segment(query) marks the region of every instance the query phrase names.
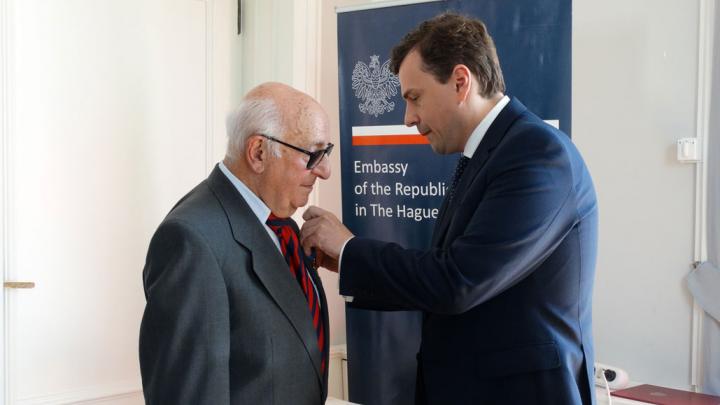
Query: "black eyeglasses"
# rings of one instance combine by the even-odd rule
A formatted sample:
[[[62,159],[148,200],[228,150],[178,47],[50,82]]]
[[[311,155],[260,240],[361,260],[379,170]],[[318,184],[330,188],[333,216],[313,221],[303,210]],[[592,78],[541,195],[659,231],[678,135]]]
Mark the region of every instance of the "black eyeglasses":
[[[328,146],[324,149],[319,150],[312,152],[304,149],[282,141],[273,137],[263,134],[259,134],[268,139],[281,144],[299,152],[301,152],[309,156],[309,159],[306,166],[307,169],[310,170],[314,169],[321,161],[325,155],[329,156],[332,151],[334,146],[332,143],[328,143]]]

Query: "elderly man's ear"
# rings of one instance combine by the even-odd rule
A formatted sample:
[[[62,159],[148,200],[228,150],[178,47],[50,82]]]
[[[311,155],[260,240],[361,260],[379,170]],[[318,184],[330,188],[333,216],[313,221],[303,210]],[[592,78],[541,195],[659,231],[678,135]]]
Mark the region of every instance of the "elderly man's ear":
[[[270,153],[267,149],[266,140],[264,137],[257,135],[252,135],[247,141],[245,153],[245,158],[250,168],[255,172],[259,174],[263,172]]]

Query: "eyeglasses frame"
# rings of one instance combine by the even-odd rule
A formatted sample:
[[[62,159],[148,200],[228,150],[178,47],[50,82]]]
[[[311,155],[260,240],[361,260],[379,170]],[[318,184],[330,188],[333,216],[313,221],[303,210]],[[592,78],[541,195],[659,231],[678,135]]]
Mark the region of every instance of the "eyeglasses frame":
[[[274,137],[264,134],[258,134],[267,139],[278,143],[294,150],[305,154],[310,157],[306,166],[307,170],[312,170],[319,165],[322,160],[326,155],[329,156],[333,149],[334,144],[328,143],[327,147],[323,149],[312,152],[307,150],[285,142]],[[313,161],[313,157],[318,153],[323,153],[317,159],[311,167],[311,164]]]

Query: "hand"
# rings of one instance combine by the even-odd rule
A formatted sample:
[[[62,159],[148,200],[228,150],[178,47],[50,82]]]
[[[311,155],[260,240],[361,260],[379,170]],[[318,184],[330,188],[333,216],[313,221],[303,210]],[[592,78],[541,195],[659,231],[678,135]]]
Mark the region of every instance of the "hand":
[[[332,267],[325,266],[325,264],[332,265],[328,260],[333,259],[336,263],[339,259],[340,251],[347,240],[354,236],[332,213],[315,206],[311,206],[304,212],[303,217],[305,221],[302,227],[300,239],[306,254],[310,254],[311,248],[317,248],[318,261],[322,266],[332,270]],[[322,262],[320,258],[322,251]]]
[[[322,267],[337,273],[339,268],[338,263],[338,259],[333,258],[321,250],[317,249],[315,250],[316,254],[314,263],[318,267]]]

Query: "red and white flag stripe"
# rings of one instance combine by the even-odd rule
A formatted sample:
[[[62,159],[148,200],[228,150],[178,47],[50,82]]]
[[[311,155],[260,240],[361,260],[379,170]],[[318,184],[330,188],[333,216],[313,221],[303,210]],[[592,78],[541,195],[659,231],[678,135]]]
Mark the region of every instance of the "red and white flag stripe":
[[[429,144],[427,138],[419,134],[416,127],[408,127],[404,125],[388,125],[384,126],[352,126],[352,146],[396,145]]]

